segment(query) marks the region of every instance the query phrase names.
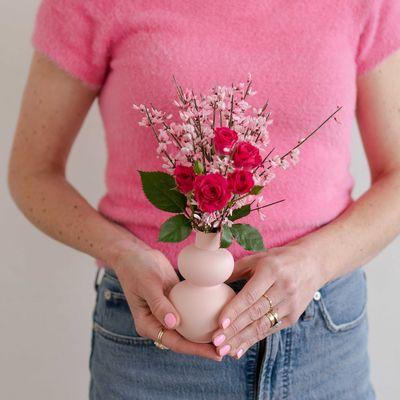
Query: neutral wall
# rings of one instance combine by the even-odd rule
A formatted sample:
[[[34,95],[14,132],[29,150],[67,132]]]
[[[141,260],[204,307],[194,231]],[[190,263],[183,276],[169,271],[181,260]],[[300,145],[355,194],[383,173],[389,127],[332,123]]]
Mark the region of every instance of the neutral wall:
[[[32,51],[29,40],[38,0],[15,2],[0,0],[0,42],[1,48],[0,93],[0,248],[2,260],[0,287],[0,399],[65,400],[87,398],[91,315],[94,299],[93,283],[95,271],[94,262],[89,258],[46,237],[27,222],[12,203],[6,187],[6,165],[19,105]],[[400,398],[400,354],[398,301],[400,244],[399,238],[367,266],[369,293],[370,347],[373,380],[380,399],[393,400]],[[105,154],[102,129],[97,109],[94,107],[74,147],[69,165],[68,174],[73,184],[95,205],[103,191],[103,177]],[[352,168],[357,183],[355,190],[356,196],[367,188],[369,180],[367,167],[356,129],[354,129],[353,158]]]

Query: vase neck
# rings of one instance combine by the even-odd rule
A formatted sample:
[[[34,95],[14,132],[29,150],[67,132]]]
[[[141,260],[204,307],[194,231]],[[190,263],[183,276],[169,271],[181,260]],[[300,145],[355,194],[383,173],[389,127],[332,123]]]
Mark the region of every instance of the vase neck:
[[[220,232],[212,233],[206,233],[198,231],[196,231],[195,244],[196,247],[201,249],[208,250],[216,250],[220,248],[220,240],[221,234]]]

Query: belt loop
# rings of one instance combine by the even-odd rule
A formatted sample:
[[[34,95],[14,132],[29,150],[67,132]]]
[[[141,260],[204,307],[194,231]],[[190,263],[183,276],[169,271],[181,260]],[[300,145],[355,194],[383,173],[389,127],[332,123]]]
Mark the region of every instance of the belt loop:
[[[98,267],[97,269],[95,278],[94,283],[94,288],[96,292],[98,291],[99,283],[99,277],[101,270],[105,269],[101,267]]]

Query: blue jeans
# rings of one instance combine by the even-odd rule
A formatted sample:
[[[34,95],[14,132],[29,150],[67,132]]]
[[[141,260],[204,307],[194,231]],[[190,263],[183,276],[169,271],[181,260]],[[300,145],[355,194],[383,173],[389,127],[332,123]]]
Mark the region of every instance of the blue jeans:
[[[92,350],[90,358],[91,384],[90,383],[90,400],[120,400],[135,399],[158,400],[236,399],[349,400],[366,400],[375,399],[375,393],[370,380],[369,357],[367,349],[368,330],[366,273],[361,267],[356,270],[329,282],[317,292],[296,324],[276,332],[251,347],[239,361],[227,356],[221,362],[175,353],[169,350],[159,350],[151,340],[138,336],[130,311],[119,282],[114,274],[107,269],[97,289],[97,299],[93,316]],[[237,293],[243,285],[244,280],[230,284]]]

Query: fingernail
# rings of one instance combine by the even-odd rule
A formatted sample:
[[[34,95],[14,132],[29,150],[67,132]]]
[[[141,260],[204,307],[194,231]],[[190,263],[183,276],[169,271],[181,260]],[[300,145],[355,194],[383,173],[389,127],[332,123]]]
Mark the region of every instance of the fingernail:
[[[218,336],[214,338],[213,343],[216,347],[217,346],[221,345],[224,341],[226,337],[224,336],[226,335],[221,334],[219,335]]]
[[[244,353],[243,349],[239,349],[236,354],[237,358],[240,358],[243,354]]]
[[[176,322],[176,318],[173,313],[167,313],[164,318],[164,321],[167,327],[169,328],[173,328],[175,326]]]
[[[228,328],[228,327],[230,324],[230,320],[229,318],[225,318],[222,322],[222,328],[224,329]]]
[[[220,356],[224,356],[229,353],[230,349],[230,345],[226,345],[222,347],[219,352]]]

